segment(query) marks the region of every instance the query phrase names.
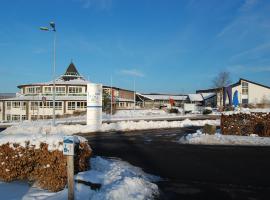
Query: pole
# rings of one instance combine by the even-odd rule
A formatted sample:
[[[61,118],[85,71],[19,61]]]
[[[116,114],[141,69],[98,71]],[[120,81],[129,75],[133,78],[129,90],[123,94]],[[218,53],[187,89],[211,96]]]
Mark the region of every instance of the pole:
[[[113,106],[113,94],[112,81],[112,75],[111,78],[111,107],[110,112],[112,118]]]
[[[136,108],[136,97],[135,84],[135,76],[134,78],[134,111]]]
[[[54,31],[54,35],[53,48],[53,120],[52,125],[55,126],[55,98],[56,94],[54,93],[56,93],[55,88],[55,73],[56,57],[56,31]]]
[[[68,183],[68,200],[74,200],[74,157],[73,155],[69,155],[65,157],[67,157],[67,167]]]

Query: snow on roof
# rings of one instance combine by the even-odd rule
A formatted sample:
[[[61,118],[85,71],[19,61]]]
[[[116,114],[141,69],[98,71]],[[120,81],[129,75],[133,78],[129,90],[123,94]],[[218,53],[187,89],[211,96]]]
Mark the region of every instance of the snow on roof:
[[[187,99],[187,96],[185,95],[173,95],[157,94],[141,94],[137,93],[137,94],[149,99],[154,100],[170,100],[168,99],[178,100],[182,101]]]
[[[203,98],[201,94],[188,94],[188,96],[191,102],[192,100],[192,102],[195,101],[203,101]]]

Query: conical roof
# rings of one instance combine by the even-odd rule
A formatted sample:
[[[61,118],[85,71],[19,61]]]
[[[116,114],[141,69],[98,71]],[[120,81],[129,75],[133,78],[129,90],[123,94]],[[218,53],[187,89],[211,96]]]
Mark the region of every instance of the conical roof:
[[[63,75],[70,75],[68,76],[72,75],[76,76],[80,76],[80,75],[73,62],[71,62],[66,70],[65,74]]]
[[[67,81],[75,79],[82,78],[82,75],[81,77],[73,62],[71,62],[66,70],[67,71],[63,74],[65,75],[62,75],[62,80],[63,78],[66,82]]]

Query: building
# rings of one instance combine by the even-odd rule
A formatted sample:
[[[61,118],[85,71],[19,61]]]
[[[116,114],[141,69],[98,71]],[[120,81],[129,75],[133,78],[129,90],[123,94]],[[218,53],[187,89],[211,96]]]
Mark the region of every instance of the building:
[[[45,119],[52,118],[53,110],[53,81],[48,82],[25,84],[17,86],[20,90],[16,96],[0,99],[0,121],[19,121],[24,120]],[[71,62],[65,73],[56,79],[55,84],[56,97],[55,108],[56,117],[78,113],[86,111],[87,103],[87,84],[90,82],[80,75],[74,64]],[[134,102],[134,93],[135,92],[119,88],[113,87],[113,102],[115,107],[120,108],[131,108]],[[102,91],[106,92],[111,90],[111,87],[104,86]]]
[[[187,101],[188,97],[187,95],[180,95],[162,94],[144,94],[136,93],[136,98],[137,104],[144,108],[159,108],[165,106],[166,106],[172,102],[173,102],[175,106],[180,107]]]
[[[238,99],[239,103],[243,105],[250,105],[269,104],[270,100],[270,87],[262,84],[251,81],[246,79],[240,78],[239,81],[226,87],[222,88],[217,88],[202,90],[197,90],[196,93],[201,94],[207,96],[207,94],[209,94],[207,98],[205,99],[204,104],[206,105],[210,105],[214,107],[218,106],[222,106],[226,104],[232,104],[232,103],[234,96]]]

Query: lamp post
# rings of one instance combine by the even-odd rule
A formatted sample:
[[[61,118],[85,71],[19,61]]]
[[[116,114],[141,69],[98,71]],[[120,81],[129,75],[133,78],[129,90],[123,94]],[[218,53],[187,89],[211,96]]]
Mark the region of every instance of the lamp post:
[[[40,30],[45,31],[50,31],[54,32],[53,47],[53,76],[52,74],[53,82],[53,120],[52,125],[55,126],[55,98],[56,94],[54,93],[56,93],[55,88],[55,73],[56,57],[56,31],[55,24],[54,22],[50,22],[50,27],[40,27]]]

